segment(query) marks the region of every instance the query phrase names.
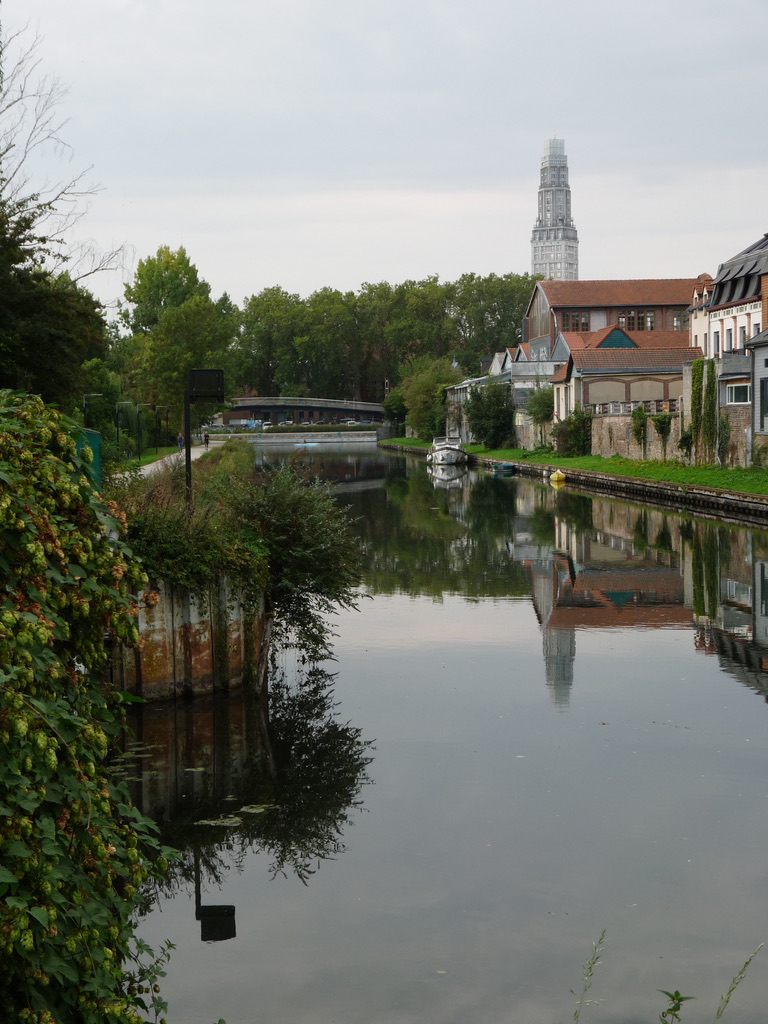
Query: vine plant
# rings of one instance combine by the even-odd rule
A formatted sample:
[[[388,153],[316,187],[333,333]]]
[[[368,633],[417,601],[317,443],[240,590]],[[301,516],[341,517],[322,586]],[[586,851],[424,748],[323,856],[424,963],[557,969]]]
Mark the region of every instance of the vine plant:
[[[0,390],[0,742],[4,754],[0,762],[0,998],[4,1019],[30,1024],[76,1021],[80,1024],[135,1024],[164,1005],[154,990],[163,957],[147,970],[137,966],[141,952],[135,941],[133,917],[140,904],[142,883],[167,869],[166,854],[153,839],[153,826],[137,812],[109,769],[108,753],[122,726],[123,698],[102,685],[111,641],[136,644],[135,598],[146,582],[139,566],[118,537],[123,525],[92,490],[85,460],[76,454],[72,424],[33,396]]]

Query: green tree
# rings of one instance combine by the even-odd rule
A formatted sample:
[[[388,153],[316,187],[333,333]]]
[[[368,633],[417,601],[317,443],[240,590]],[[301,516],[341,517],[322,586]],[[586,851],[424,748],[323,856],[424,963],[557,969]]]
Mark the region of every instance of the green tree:
[[[65,274],[54,274],[43,266],[47,254],[46,239],[35,232],[35,213],[25,205],[0,200],[0,382],[0,386],[38,393],[47,401],[72,411],[79,405],[83,380],[81,368],[82,361],[106,355],[106,330],[99,303]]]
[[[539,428],[541,444],[544,442],[544,426],[551,421],[554,414],[554,388],[550,385],[545,385],[534,389],[528,398],[526,409],[531,421]]]
[[[667,448],[673,419],[673,415],[669,412],[654,414],[651,418],[662,445],[663,459],[666,460],[667,454]]]
[[[479,443],[490,449],[498,448],[507,442],[513,442],[515,433],[514,424],[515,411],[512,402],[511,388],[507,382],[490,382],[474,387],[470,390],[464,407],[472,434]]]
[[[555,423],[552,428],[552,436],[558,452],[570,456],[591,455],[592,445],[591,433],[592,417],[591,412],[578,405],[566,418]]]
[[[243,537],[267,552],[268,569],[265,596],[267,613],[274,615],[277,640],[300,647],[309,661],[314,662],[328,656],[332,630],[327,617],[337,609],[355,607],[355,591],[360,575],[360,553],[352,533],[349,513],[338,505],[328,486],[318,481],[307,481],[291,468],[284,466],[272,473],[266,486],[245,485],[233,489],[227,500],[241,526]]]
[[[297,359],[292,371],[305,389],[304,393],[320,397],[360,399],[360,349],[356,311],[356,298],[353,292],[343,293],[335,289],[323,288],[306,299],[304,333],[294,339]],[[296,394],[289,380],[282,384],[282,394]]]
[[[143,349],[141,394],[146,402],[169,404],[181,410],[190,370],[194,368],[225,368],[237,326],[237,319],[227,311],[223,314],[210,298],[197,295],[187,300],[180,305],[163,310],[158,321],[144,342]]]
[[[304,304],[299,295],[289,293],[279,287],[270,287],[247,299],[242,310],[240,331],[233,343],[233,385],[243,393],[250,391],[262,396],[277,396],[281,390],[280,382],[287,379],[296,360],[294,336],[302,331]]]
[[[430,440],[435,436],[443,433],[445,429],[445,387],[462,380],[462,372],[446,357],[435,359],[425,356],[411,358],[405,366],[400,387],[407,410],[407,422],[417,436],[425,440]]]
[[[129,306],[121,311],[123,321],[133,333],[148,333],[158,323],[163,312],[169,309],[178,307],[195,296],[205,298],[210,298],[210,286],[200,278],[196,267],[191,263],[184,247],[173,252],[168,245],[161,245],[155,255],[139,261],[132,283],[125,285],[124,294]]]
[[[450,288],[451,296],[449,309],[456,343],[453,354],[469,374],[477,374],[480,358],[517,345],[521,339],[523,318],[535,283],[539,278],[528,274],[514,274],[479,276],[471,273],[462,275]]]

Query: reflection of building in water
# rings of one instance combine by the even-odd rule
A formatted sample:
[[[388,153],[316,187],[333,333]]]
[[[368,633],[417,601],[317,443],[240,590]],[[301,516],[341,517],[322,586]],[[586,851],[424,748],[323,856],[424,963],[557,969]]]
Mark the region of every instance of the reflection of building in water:
[[[768,561],[754,559],[751,569],[751,585],[729,575],[720,577],[720,602],[716,614],[709,618],[702,616],[698,617],[695,648],[705,654],[716,656],[722,670],[743,684],[768,698]],[[732,573],[741,566],[729,564],[727,572]]]
[[[568,707],[576,649],[576,630],[588,629],[689,627],[692,623],[691,609],[686,608],[684,583],[676,554],[665,547],[654,551],[645,537],[650,527],[647,518],[642,521],[645,532],[641,537],[637,524],[638,510],[632,510],[628,518],[613,522],[613,530],[606,529],[606,516],[597,516],[603,525],[585,529],[567,518],[555,515],[553,519],[555,549],[546,554],[530,551],[524,562],[530,581],[534,607],[542,629],[546,684],[557,707]],[[663,535],[665,523],[650,523],[654,535]],[[515,549],[518,556],[523,552],[516,538]]]

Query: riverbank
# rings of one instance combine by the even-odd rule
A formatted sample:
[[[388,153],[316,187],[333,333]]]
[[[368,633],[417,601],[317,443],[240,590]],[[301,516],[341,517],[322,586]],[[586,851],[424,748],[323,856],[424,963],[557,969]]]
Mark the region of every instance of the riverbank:
[[[471,464],[491,469],[501,464],[511,466],[516,474],[547,480],[556,470],[564,474],[566,486],[590,492],[673,509],[679,512],[688,511],[702,517],[761,526],[768,526],[768,472],[756,469],[723,470],[718,467],[689,467],[676,462],[639,462],[619,458],[603,459],[596,457],[567,458],[551,454],[540,456],[518,450],[488,451],[477,445],[466,445]],[[414,439],[393,439],[379,442],[380,447],[425,456],[430,444]],[[719,482],[731,479],[739,487],[727,487],[706,483],[707,478]]]

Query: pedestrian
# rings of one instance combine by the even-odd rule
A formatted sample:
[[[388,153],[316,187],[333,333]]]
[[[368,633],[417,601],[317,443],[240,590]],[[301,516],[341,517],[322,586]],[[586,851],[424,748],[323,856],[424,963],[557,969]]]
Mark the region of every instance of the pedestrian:
[[[178,450],[181,454],[184,446],[184,435],[180,432],[177,438]]]
[[[209,439],[210,441],[209,433],[206,431],[204,434],[204,442],[205,450],[208,451],[209,445]]]

